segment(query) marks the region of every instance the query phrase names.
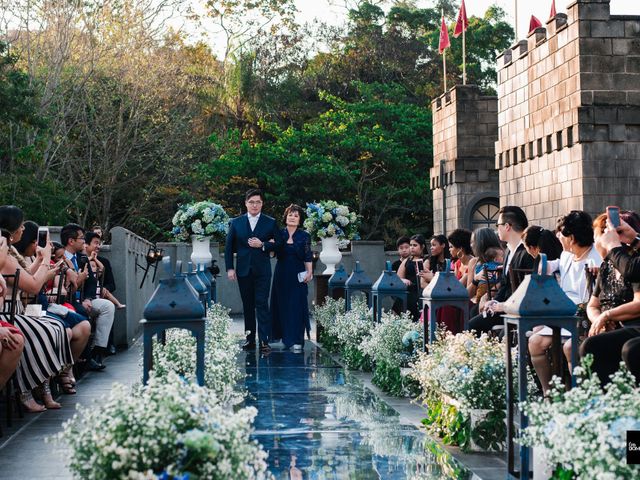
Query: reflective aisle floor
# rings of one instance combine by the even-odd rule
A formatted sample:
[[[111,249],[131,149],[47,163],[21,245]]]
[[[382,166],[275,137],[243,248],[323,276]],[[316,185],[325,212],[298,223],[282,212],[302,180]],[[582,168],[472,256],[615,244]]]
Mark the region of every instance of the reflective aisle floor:
[[[303,353],[275,349],[266,357],[254,351],[240,356],[246,367],[247,377],[245,383],[249,396],[246,404],[258,408],[254,436],[269,452],[270,471],[279,479],[411,479],[472,478],[471,474],[438,445],[413,426],[400,424],[399,414],[364,386],[315,345],[308,342]]]

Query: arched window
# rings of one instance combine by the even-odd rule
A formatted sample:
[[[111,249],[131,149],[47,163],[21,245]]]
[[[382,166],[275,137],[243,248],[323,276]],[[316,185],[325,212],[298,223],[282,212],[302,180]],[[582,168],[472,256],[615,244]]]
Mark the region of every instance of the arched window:
[[[485,198],[478,202],[473,208],[471,215],[471,222],[470,229],[475,230],[487,227],[494,228],[497,221],[499,208],[499,201],[495,198]]]

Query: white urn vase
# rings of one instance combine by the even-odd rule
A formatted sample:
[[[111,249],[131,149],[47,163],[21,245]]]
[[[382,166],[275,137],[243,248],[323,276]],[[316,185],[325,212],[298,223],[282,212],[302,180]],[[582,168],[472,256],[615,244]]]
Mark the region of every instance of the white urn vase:
[[[192,236],[191,239],[192,243],[192,247],[191,260],[194,266],[201,265],[211,265],[212,261],[212,255],[210,249],[210,237],[199,239],[195,236]]]
[[[338,248],[338,238],[334,235],[333,237],[323,238],[321,241],[322,249],[319,257],[322,263],[326,265],[327,268],[323,271],[323,274],[332,275],[335,273],[335,266],[342,260],[342,255]]]

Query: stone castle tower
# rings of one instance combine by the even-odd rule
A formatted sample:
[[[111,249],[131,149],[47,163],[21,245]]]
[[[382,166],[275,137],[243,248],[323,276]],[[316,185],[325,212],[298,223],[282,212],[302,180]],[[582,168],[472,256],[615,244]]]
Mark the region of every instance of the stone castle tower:
[[[603,212],[607,204],[640,211],[640,16],[610,16],[609,0],[577,0],[568,6],[568,13],[558,15],[498,57],[497,140],[495,144],[493,172],[499,172],[498,190],[500,205],[514,204],[523,207],[532,222],[548,227],[554,226],[557,216],[574,209],[586,210],[593,215]],[[437,118],[434,106],[434,167],[430,173],[434,190],[434,232],[442,231],[441,186],[438,182],[440,161],[447,149],[439,146],[447,135],[446,128],[456,123],[457,110],[449,113],[453,118]],[[451,191],[453,198],[447,193],[447,215],[451,205],[462,203],[471,208],[465,195]],[[457,179],[458,164],[447,164],[446,180]],[[470,227],[459,219],[456,224],[448,215],[446,232],[460,226]],[[470,188],[483,188],[472,175]],[[482,176],[493,178],[491,170]],[[445,183],[444,191],[451,187],[451,183]],[[479,123],[479,133],[485,127]]]

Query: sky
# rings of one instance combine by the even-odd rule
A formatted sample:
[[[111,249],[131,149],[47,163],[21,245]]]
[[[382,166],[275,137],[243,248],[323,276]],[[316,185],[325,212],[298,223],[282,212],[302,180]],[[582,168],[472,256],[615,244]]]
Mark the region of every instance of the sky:
[[[331,6],[329,0],[296,0],[296,4],[300,13],[300,20],[305,21],[311,21],[315,17],[331,23],[339,24],[344,20],[345,8]],[[522,38],[526,37],[530,19],[532,14],[539,18],[544,25],[549,16],[552,0],[518,0],[518,36]],[[513,25],[515,0],[465,0],[467,15],[482,16],[490,5],[496,4],[502,7],[506,12],[508,17]],[[633,15],[640,15],[640,0],[610,0],[611,14],[620,15],[624,14]],[[567,6],[574,0],[556,0],[556,9],[558,13],[567,13]],[[417,0],[418,7],[427,7],[434,4],[427,0]],[[332,3],[343,3],[337,0]],[[449,19],[452,23],[455,19]]]

